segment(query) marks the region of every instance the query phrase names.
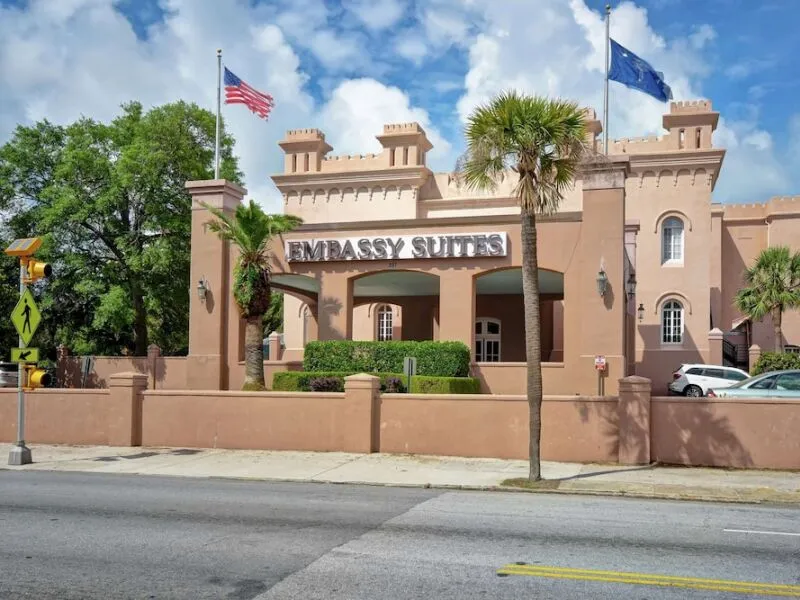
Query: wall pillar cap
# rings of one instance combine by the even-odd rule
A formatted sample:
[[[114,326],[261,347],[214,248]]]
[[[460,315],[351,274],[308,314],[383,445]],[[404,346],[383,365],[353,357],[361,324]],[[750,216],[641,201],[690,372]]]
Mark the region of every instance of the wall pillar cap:
[[[757,350],[761,350],[761,347],[757,344],[753,343],[749,348],[750,351]]]
[[[224,179],[210,179],[208,180],[193,180],[185,182],[185,188],[194,196],[203,194],[218,193],[224,191],[243,197],[248,192],[245,188],[232,181]]]
[[[723,333],[721,329],[715,327],[715,328],[711,329],[708,334],[709,339],[722,339],[724,334]]]
[[[640,376],[632,375],[618,380],[620,390],[651,390],[651,380]]]
[[[148,383],[148,377],[144,374],[133,372],[124,372],[120,373],[114,374],[109,377],[109,387],[147,387]]]
[[[610,189],[624,189],[626,176],[629,172],[629,155],[614,155],[608,156],[600,154],[593,154],[585,158],[579,168],[579,176],[582,180],[582,187],[583,191]]]
[[[378,377],[364,373],[360,373],[345,377],[345,389],[370,389],[377,390],[380,386],[380,380]]]
[[[272,331],[268,336],[268,339],[272,340],[275,339],[279,339],[281,335],[281,334],[276,331]]]
[[[156,357],[161,355],[161,348],[156,344],[150,344],[147,348],[147,355],[150,356],[156,356]]]

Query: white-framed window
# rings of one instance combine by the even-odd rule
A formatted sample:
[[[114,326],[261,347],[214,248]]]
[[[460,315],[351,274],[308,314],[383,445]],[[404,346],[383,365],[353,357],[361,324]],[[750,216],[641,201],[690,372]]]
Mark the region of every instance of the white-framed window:
[[[501,358],[501,321],[491,318],[478,318],[475,323],[475,358],[476,362],[500,362]]]
[[[683,341],[684,319],[684,309],[682,304],[678,300],[670,299],[665,302],[662,306],[661,313],[661,341],[665,344],[681,344]]]
[[[673,263],[682,263],[684,258],[684,224],[682,220],[676,217],[668,217],[663,221],[662,228],[662,264]]]
[[[377,312],[377,341],[391,341],[393,338],[393,315],[392,308],[387,305],[382,305]]]

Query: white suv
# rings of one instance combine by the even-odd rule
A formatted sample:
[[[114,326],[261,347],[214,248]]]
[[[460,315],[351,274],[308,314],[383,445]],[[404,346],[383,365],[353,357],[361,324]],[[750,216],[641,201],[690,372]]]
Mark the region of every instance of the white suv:
[[[709,388],[719,389],[728,387],[750,377],[748,373],[738,368],[723,366],[712,366],[700,364],[683,364],[678,370],[673,373],[673,381],[668,385],[671,392],[691,397],[699,397],[706,396]]]

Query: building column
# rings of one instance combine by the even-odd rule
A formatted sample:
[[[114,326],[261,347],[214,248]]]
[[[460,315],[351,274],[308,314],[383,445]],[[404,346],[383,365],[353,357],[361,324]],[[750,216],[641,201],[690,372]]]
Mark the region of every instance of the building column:
[[[320,290],[318,296],[317,317],[318,339],[322,341],[335,340],[352,340],[353,283],[349,273],[338,273],[322,272],[321,277]]]
[[[600,386],[604,395],[617,395],[619,378],[626,374],[625,340],[626,316],[628,303],[625,276],[625,183],[628,166],[628,157],[609,157],[601,161],[584,164],[582,172],[583,202],[583,224],[578,252],[579,266],[565,274],[565,359],[574,370],[577,391],[594,395]],[[594,362],[596,356],[605,356],[606,370],[599,381]],[[602,271],[606,280],[605,294],[601,295],[598,286],[598,277]]]
[[[717,328],[713,328],[708,334],[709,355],[708,360],[708,364],[713,365],[723,365],[723,332]]]
[[[192,197],[189,338],[189,354],[187,358],[187,380],[186,385],[188,389],[225,389],[227,373],[228,314],[231,308],[229,301],[230,295],[231,268],[229,243],[222,241],[206,226],[214,217],[203,204],[220,209],[232,215],[247,191],[234,183],[220,179],[187,182],[186,187]],[[198,289],[201,280],[205,291],[204,299],[199,296]]]
[[[474,334],[476,307],[476,298],[474,286],[473,270],[462,269],[439,272],[439,300],[438,323],[438,341],[461,341],[470,349],[470,353],[474,361]]]

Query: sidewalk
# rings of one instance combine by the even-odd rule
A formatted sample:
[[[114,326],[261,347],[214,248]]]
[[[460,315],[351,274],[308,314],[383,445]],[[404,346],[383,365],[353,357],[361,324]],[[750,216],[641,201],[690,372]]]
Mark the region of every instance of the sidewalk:
[[[509,490],[520,489],[503,484],[508,480],[527,477],[527,462],[518,460],[482,459],[428,456],[203,449],[60,446],[32,445],[34,464],[14,468],[5,464],[10,444],[3,444],[0,448],[0,469],[32,471],[36,470],[226,478],[308,482],[431,487],[438,488]],[[732,502],[800,504],[800,473],[789,472],[646,466],[640,467],[543,462],[544,480],[529,491],[556,493],[607,495]]]

